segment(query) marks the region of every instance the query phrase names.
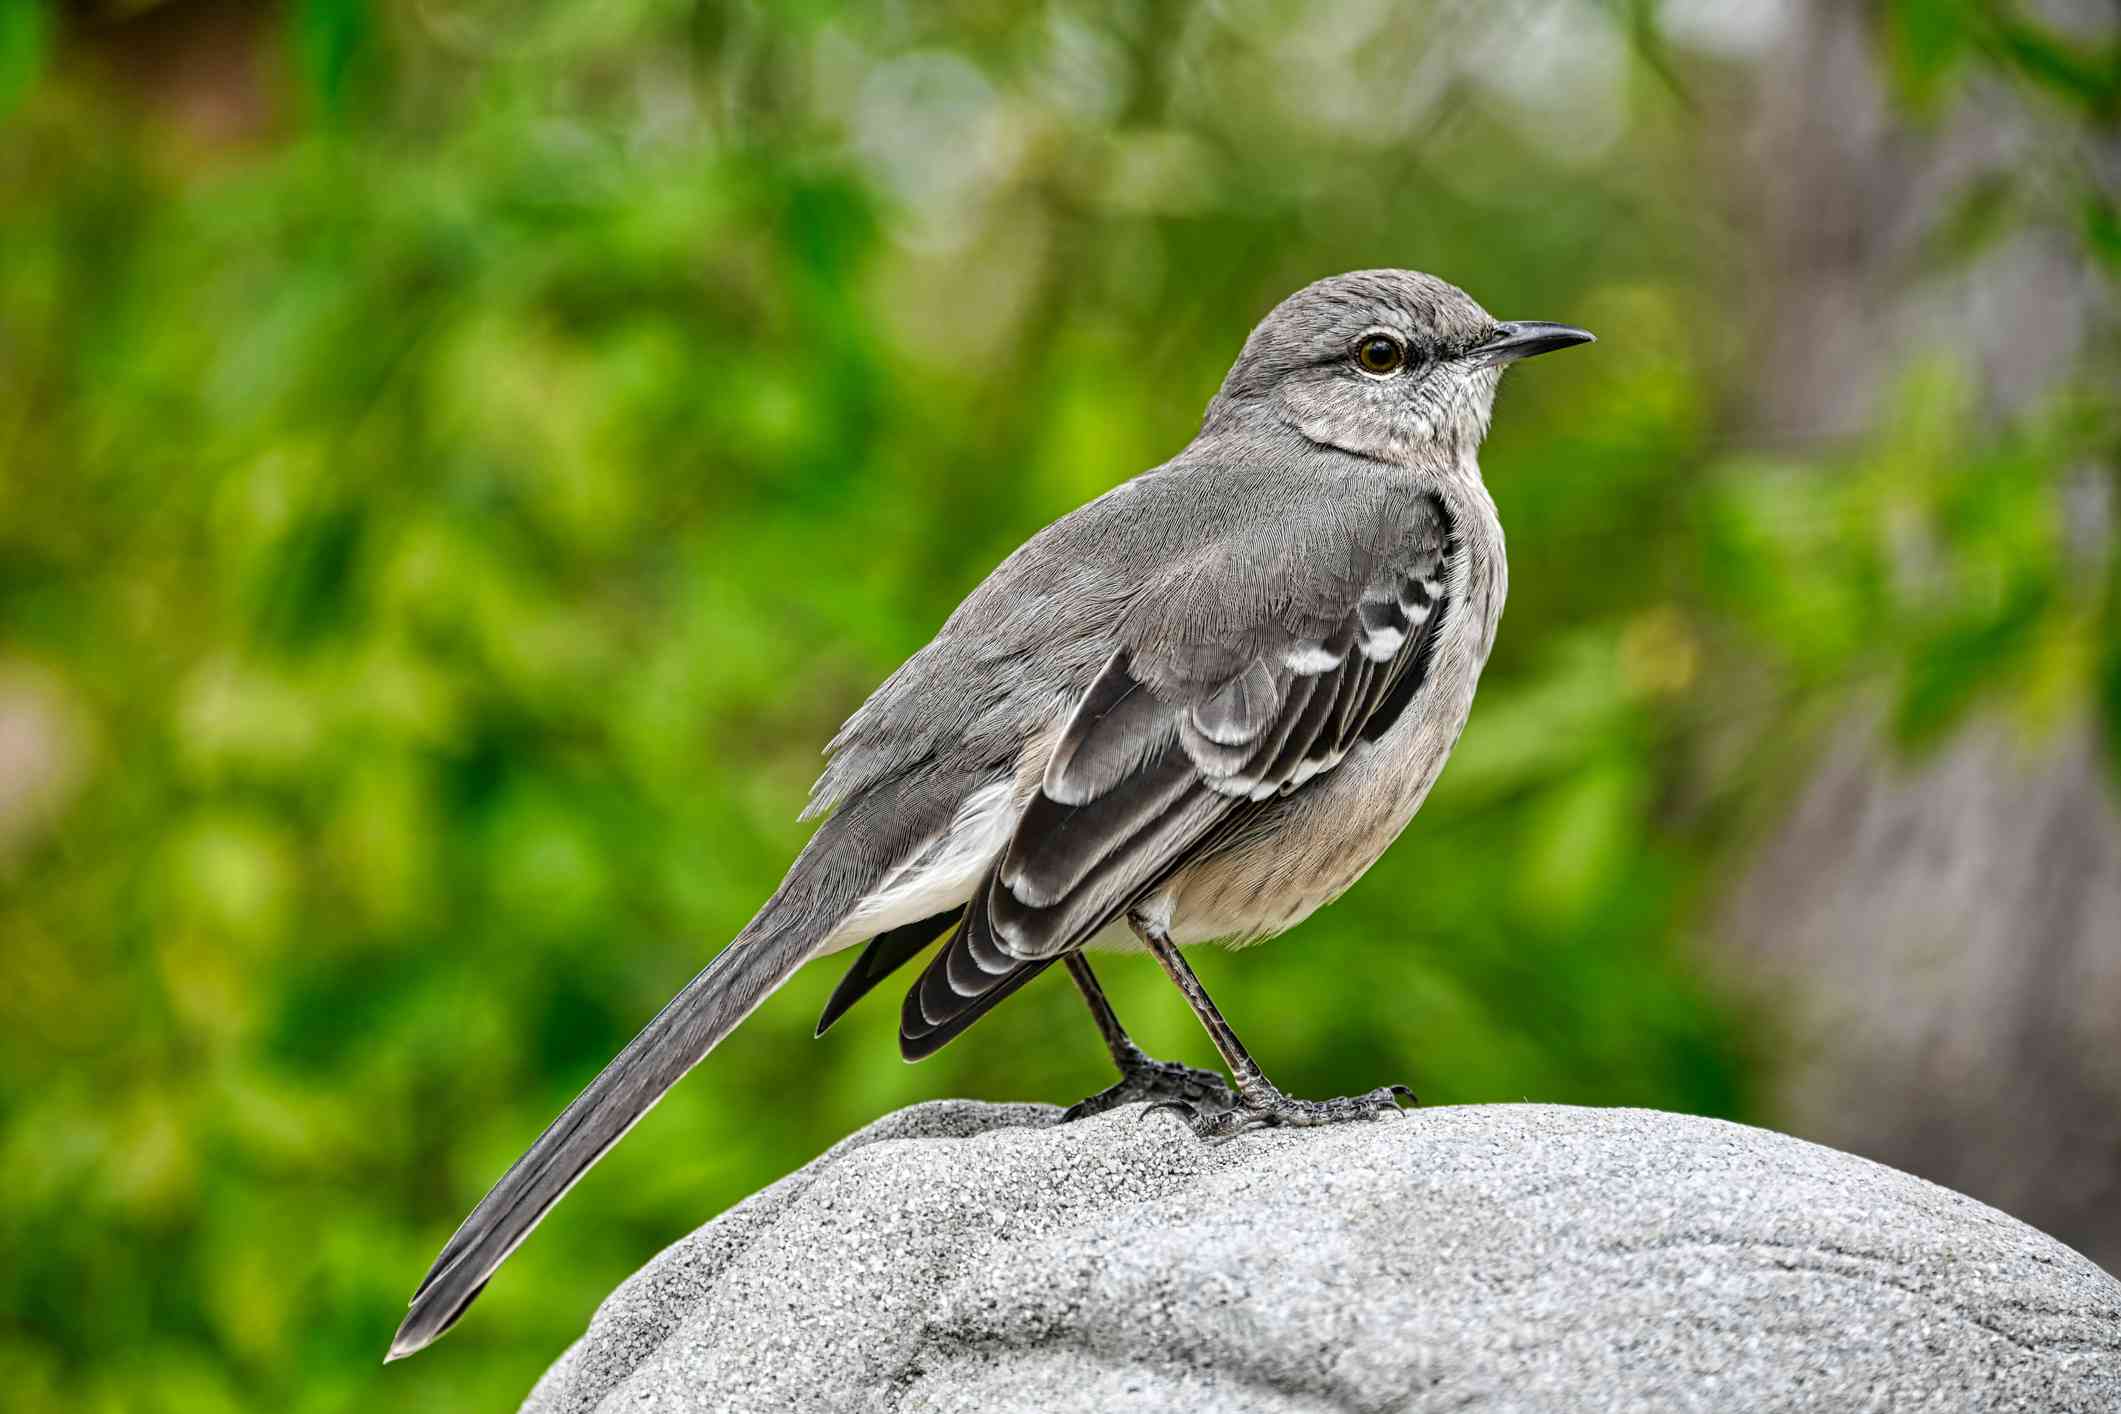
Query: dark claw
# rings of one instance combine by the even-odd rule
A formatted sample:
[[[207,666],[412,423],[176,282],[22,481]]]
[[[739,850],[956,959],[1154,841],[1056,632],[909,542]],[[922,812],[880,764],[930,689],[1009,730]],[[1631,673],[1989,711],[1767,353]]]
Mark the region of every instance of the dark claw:
[[[1271,1089],[1264,1095],[1244,1097],[1235,1109],[1191,1117],[1195,1134],[1204,1140],[1223,1141],[1257,1128],[1280,1127],[1314,1127],[1401,1114],[1401,1100],[1418,1105],[1418,1099],[1409,1087],[1395,1083],[1360,1096],[1320,1100],[1297,1099]]]
[[[1165,1100],[1145,1105],[1141,1115],[1142,1120],[1158,1112],[1169,1111],[1174,1112],[1180,1116],[1181,1120],[1190,1126],[1199,1118],[1199,1112],[1186,1102],[1177,1100]]]
[[[1152,1101],[1151,1110],[1173,1108],[1182,1111],[1190,1123],[1201,1113],[1221,1113],[1240,1104],[1237,1096],[1220,1074],[1144,1057],[1124,1071],[1119,1083],[1068,1108],[1061,1118],[1062,1124],[1142,1101]]]

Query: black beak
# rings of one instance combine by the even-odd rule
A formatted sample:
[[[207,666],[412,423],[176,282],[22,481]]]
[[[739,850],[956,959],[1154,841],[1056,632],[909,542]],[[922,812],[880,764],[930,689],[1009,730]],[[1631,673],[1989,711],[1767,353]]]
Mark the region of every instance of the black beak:
[[[1472,356],[1488,365],[1504,365],[1520,359],[1595,341],[1595,336],[1583,329],[1563,324],[1540,321],[1515,321],[1500,323],[1493,337],[1473,350]]]

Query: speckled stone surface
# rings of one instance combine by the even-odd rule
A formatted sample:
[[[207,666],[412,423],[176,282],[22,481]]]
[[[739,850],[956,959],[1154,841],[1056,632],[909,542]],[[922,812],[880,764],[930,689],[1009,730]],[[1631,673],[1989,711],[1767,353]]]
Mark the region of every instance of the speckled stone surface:
[[[892,1114],[668,1249],[616,1291],[524,1405],[533,1414],[573,1411],[1373,1411],[2121,1411],[2121,1282],[2041,1233],[1963,1196],[1858,1158],[1758,1129],[1656,1112],[1516,1105],[1436,1109],[1318,1131],[1257,1133],[1204,1146],[1173,1118],[1131,1108],[1062,1128],[1049,1108],[942,1102]]]

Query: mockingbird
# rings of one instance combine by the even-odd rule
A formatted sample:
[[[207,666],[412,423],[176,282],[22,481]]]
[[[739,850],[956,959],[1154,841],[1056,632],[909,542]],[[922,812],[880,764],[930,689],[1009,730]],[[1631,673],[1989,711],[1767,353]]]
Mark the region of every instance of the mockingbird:
[[[902,1004],[900,1048],[909,1061],[932,1053],[1052,963],[1063,963],[1088,1002],[1122,1079],[1069,1111],[1070,1118],[1143,1098],[1177,1106],[1204,1138],[1264,1125],[1318,1125],[1382,1114],[1413,1095],[1402,1085],[1323,1102],[1288,1097],[1268,1080],[1221,1016],[1178,949],[1199,941],[1253,942],[1287,930],[1353,885],[1411,819],[1460,734],[1504,604],[1504,534],[1475,462],[1502,369],[1514,360],[1592,340],[1565,324],[1495,321],[1461,290],[1426,274],[1382,269],[1325,279],[1286,299],[1254,329],[1185,451],[1048,526],[1003,562],[843,726],[807,808],[824,820],[765,906],[558,1117],[470,1213],[417,1290],[388,1358],[414,1353],[448,1329],[545,1213],[684,1074],[806,960],[865,944],[822,1015],[820,1034],[855,1000],[941,938]],[[1185,996],[1224,1059],[1231,1078],[1147,1058],[1127,1037],[1081,954],[1095,946],[1146,947]]]

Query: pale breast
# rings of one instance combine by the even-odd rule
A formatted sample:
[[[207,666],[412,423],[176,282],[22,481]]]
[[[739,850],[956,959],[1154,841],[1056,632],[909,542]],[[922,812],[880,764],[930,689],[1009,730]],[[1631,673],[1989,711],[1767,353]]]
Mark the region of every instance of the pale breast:
[[[1355,884],[1410,822],[1443,766],[1449,745],[1435,742],[1441,723],[1410,713],[1383,738],[1351,755],[1338,769],[1281,803],[1239,841],[1177,874],[1149,906],[1150,915],[1165,917],[1173,937],[1182,943],[1216,940],[1238,945],[1259,941],[1290,929]],[[1447,734],[1455,740],[1463,713]]]

